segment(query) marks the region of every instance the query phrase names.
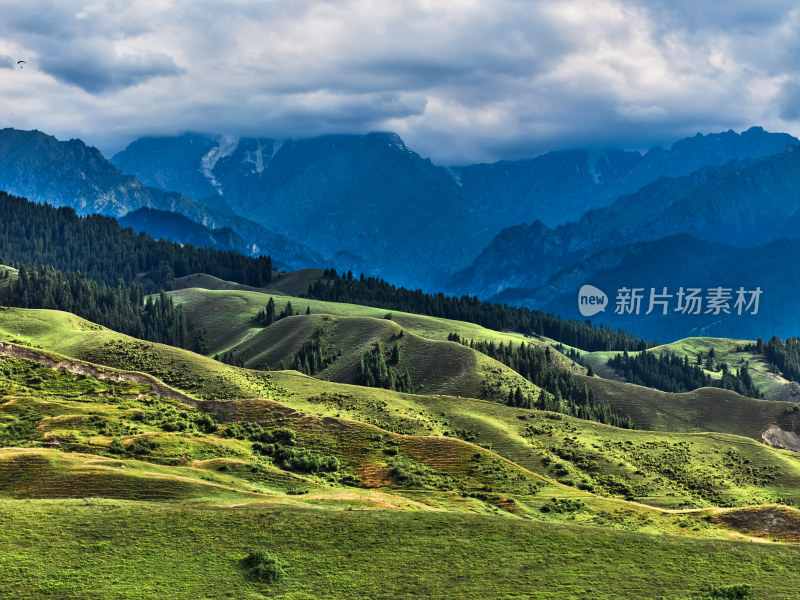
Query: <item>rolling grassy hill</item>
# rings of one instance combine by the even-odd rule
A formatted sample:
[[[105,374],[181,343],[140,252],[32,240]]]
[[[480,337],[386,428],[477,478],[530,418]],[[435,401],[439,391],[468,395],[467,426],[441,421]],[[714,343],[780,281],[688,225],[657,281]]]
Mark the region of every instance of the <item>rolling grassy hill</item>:
[[[231,352],[247,367],[261,369],[278,367],[284,361],[289,362],[307,340],[318,339],[342,354],[317,377],[352,384],[361,356],[379,340],[386,346],[397,344],[400,348],[400,368],[409,370],[414,389],[424,393],[440,393],[505,400],[510,389],[538,392],[538,388],[504,365],[478,352],[446,340],[449,332],[456,331],[521,343],[524,337],[517,334],[499,334],[476,325],[353,305],[275,296],[276,312],[281,313],[289,302],[302,314],[307,308],[312,312],[283,319],[266,328],[256,322],[257,313],[267,304],[269,296],[255,292],[190,288],[169,294],[183,308],[191,327],[205,329],[210,356]],[[573,363],[562,356],[562,363]]]
[[[651,505],[671,508],[737,504],[757,504],[781,500],[793,504],[800,502],[799,477],[794,453],[776,449],[740,436],[716,433],[693,434],[620,429],[553,413],[510,407],[486,401],[448,396],[421,396],[321,382],[292,372],[274,373],[274,382],[285,394],[281,401],[307,413],[348,418],[377,425],[387,430],[418,435],[445,435],[469,440],[488,448],[529,470],[581,489],[591,490],[606,496],[629,498]]]
[[[509,331],[495,331],[473,323],[348,303],[330,302],[300,298],[292,295],[306,292],[309,284],[320,280],[322,271],[310,269],[281,275],[280,279],[274,278],[269,288],[253,289],[203,274],[176,279],[176,291],[168,293],[178,303],[184,303],[184,308],[190,316],[203,316],[203,322],[212,317],[207,313],[216,312],[219,316],[209,323],[208,329],[211,336],[218,330],[226,331],[230,329],[240,330],[244,324],[252,326],[251,320],[266,304],[270,296],[274,297],[278,311],[283,310],[287,301],[292,302],[293,308],[303,313],[308,306],[313,314],[325,314],[344,317],[350,316],[383,318],[387,316],[407,330],[429,339],[446,340],[450,333],[458,333],[462,339],[469,339],[518,344],[524,342],[540,345],[542,341]],[[562,364],[583,373],[585,369],[566,359]],[[222,290],[241,292],[255,292],[261,295],[232,293],[212,294],[208,292]],[[235,299],[222,300],[227,296]]]
[[[641,428],[654,430],[688,432],[711,431],[736,434],[760,440],[763,432],[772,425],[776,424],[786,431],[798,431],[800,427],[800,414],[793,403],[747,398],[729,390],[714,388],[701,388],[685,393],[670,393],[631,384],[596,377],[590,378],[578,375],[579,379],[591,385],[600,400],[631,416]]]
[[[783,599],[796,584],[798,512],[774,503],[800,506],[800,466],[794,453],[756,443],[763,425],[771,421],[796,430],[794,414],[784,414],[786,403],[753,400],[711,389],[680,396],[577,374],[623,408],[639,411],[642,424],[665,431],[623,430],[554,413],[516,408],[446,390],[475,388],[482,355],[437,336],[477,326],[428,318],[337,304],[336,315],[309,301],[312,314],[288,317],[264,329],[247,325],[267,296],[258,292],[184,290],[173,293],[189,312],[202,304],[210,316],[207,337],[221,348],[227,343],[251,363],[289,355],[299,342],[319,334],[342,347],[342,355],[320,374],[343,382],[321,380],[292,371],[263,372],[237,368],[185,350],[136,340],[59,311],[12,309],[0,310],[0,541],[1,594],[10,597],[47,597],[55,588],[61,596],[155,598],[167,585],[171,597],[315,598],[374,597],[484,598],[488,587],[497,598],[682,598],[712,584],[752,583],[758,598]],[[410,369],[423,362],[434,376],[419,395],[348,384],[359,349],[375,340],[399,342]],[[266,548],[288,561],[286,580],[267,586],[249,579],[240,560],[255,549]],[[717,433],[691,433],[707,423],[718,427]],[[40,559],[56,553],[60,560],[43,567]],[[502,339],[522,339],[514,334],[494,333]]]
[[[425,511],[323,510],[283,505],[209,507],[115,500],[19,501],[0,502],[0,539],[2,543],[0,592],[6,597],[49,598],[55,593],[62,597],[124,598],[138,600],[163,598],[166,590],[175,599],[269,598],[289,600],[367,597],[386,600],[405,597],[483,599],[490,588],[492,597],[567,600],[583,597],[628,600],[655,598],[679,600],[714,585],[749,582],[759,600],[789,600],[800,582],[796,567],[800,553],[796,546],[721,540],[703,540],[480,515]],[[262,547],[288,562],[285,580],[269,585],[250,580],[242,564],[244,557]]]
[[[275,296],[276,310],[281,311],[288,301],[302,313],[307,306],[313,314],[289,318],[265,328],[258,327],[253,317],[265,302],[266,295],[252,292],[211,291],[198,289],[187,289],[171,293],[175,301],[182,304],[190,321],[201,322],[208,332],[210,348],[240,348],[248,366],[263,367],[285,359],[306,340],[325,330],[350,330],[339,345],[344,352],[355,344],[356,351],[350,355],[349,364],[353,365],[368,340],[374,340],[363,323],[377,324],[377,318],[388,315],[383,309]],[[586,372],[560,353],[553,351],[560,364],[572,369],[581,383],[594,390],[599,400],[608,404],[621,414],[628,415],[643,429],[689,433],[711,431],[741,435],[761,441],[763,432],[776,424],[783,430],[800,433],[800,418],[786,402],[753,400],[727,390],[704,388],[683,394],[672,394],[612,380],[580,375]],[[496,332],[472,324],[396,312],[391,312],[391,321],[383,319],[384,324],[393,322],[424,340],[446,339],[448,332],[456,332],[464,338],[509,343],[545,343],[516,334]],[[426,392],[503,400],[507,385],[518,385],[515,378],[505,385],[494,383],[488,375],[480,389],[474,383],[466,389],[455,390],[449,378],[453,368],[440,371],[447,384],[423,388]],[[735,351],[741,340],[684,340],[684,349],[691,342],[706,353],[713,343],[720,360],[730,360],[734,366],[745,358]],[[582,356],[599,371],[611,353],[594,352]],[[493,360],[495,375],[508,380],[516,374]],[[352,382],[352,378],[336,377],[346,371],[321,372],[320,377],[341,382]],[[770,376],[762,365],[753,367],[761,381]],[[484,393],[487,379],[497,392],[493,395]],[[331,369],[348,363],[348,359],[334,362]],[[373,319],[366,321],[357,319],[356,315],[371,315]],[[674,344],[666,348],[676,352],[681,346]],[[384,336],[383,341],[394,339],[395,334]],[[452,345],[446,352],[455,352],[458,345]],[[479,353],[477,360],[489,360]],[[418,361],[410,360],[411,368]]]
[[[267,397],[300,412],[324,419],[344,417],[402,435],[447,435],[481,444],[528,470],[573,486],[611,496],[632,498],[659,506],[674,507],[761,503],[782,500],[796,504],[793,464],[788,454],[742,438],[717,434],[691,435],[622,430],[550,413],[512,408],[495,403],[454,396],[401,394],[384,390],[326,382],[292,372],[261,373],[232,367],[179,349],[136,341],[106,330],[84,339],[85,324],[64,313],[11,309],[5,312],[6,322],[30,334],[23,324],[37,321],[30,316],[64,319],[73,327],[65,328],[57,337],[62,347],[76,349],[79,345],[74,338],[82,340],[81,357],[115,367],[134,365],[201,399]],[[754,409],[785,410],[785,403],[756,401],[729,394],[733,406],[741,402],[743,411],[736,420],[730,410],[718,416],[719,431],[742,434],[749,432],[757,439],[768,419],[775,417],[775,422],[790,430],[795,427],[795,413],[760,413],[761,423],[755,421]],[[673,395],[645,389],[631,404],[630,410],[639,407],[643,421],[648,410],[643,398],[668,406],[687,395]],[[657,460],[651,464],[643,461],[643,449],[649,448],[649,454],[671,456],[677,452],[685,469],[669,470]],[[672,415],[674,426],[663,431],[698,431]],[[612,390],[624,394],[633,386],[597,380],[600,385],[618,386]],[[239,416],[245,410],[242,399],[234,412]],[[686,415],[701,412],[679,405]],[[706,420],[711,421],[716,411],[707,409]],[[741,459],[741,448],[749,453]]]

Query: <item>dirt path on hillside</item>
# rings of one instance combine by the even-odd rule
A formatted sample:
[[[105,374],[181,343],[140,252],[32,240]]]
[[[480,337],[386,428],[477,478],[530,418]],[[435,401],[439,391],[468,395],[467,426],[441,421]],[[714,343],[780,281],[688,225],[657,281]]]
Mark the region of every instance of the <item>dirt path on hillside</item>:
[[[169,398],[183,403],[217,412],[229,419],[234,417],[236,413],[236,406],[234,402],[211,401],[198,400],[169,386],[155,377],[145,373],[130,371],[121,371],[58,355],[57,359],[29,348],[6,342],[0,342],[0,356],[5,356],[33,361],[53,369],[63,369],[75,374],[83,374],[102,380],[110,380],[118,382],[130,382],[148,385],[154,394],[160,398]]]

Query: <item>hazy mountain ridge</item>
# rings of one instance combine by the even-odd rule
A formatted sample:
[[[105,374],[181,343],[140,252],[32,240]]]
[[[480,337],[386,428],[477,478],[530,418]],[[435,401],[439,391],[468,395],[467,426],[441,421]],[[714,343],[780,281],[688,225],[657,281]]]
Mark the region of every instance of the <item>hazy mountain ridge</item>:
[[[695,136],[677,141],[668,150],[656,147],[645,152],[610,150],[600,151],[580,150],[551,152],[532,159],[452,168],[462,186],[465,196],[476,205],[483,218],[501,228],[538,220],[551,227],[580,219],[587,211],[608,205],[621,196],[631,194],[663,177],[672,178],[687,176],[703,168],[723,166],[731,161],[773,155],[782,152],[788,145],[800,143],[794,136],[765,132],[761,127],[753,127],[739,134],[732,131]]]
[[[797,146],[789,146],[783,153],[768,157],[733,161],[721,167],[706,167],[686,177],[661,179],[604,208],[588,212],[580,221],[551,229],[537,223],[507,229],[494,239],[470,268],[453,279],[453,286],[459,289],[471,288],[489,296],[512,287],[534,288],[545,283],[557,272],[606,250],[686,233],[699,239],[745,247],[755,247],[783,237],[798,237],[798,232],[789,225],[797,219],[800,206],[800,154]]]
[[[179,213],[175,213],[148,208],[141,208],[117,219],[118,223],[123,227],[130,227],[137,231],[144,231],[157,238],[169,239],[180,243],[223,250],[235,251],[244,254],[251,254],[250,249],[245,241],[229,227],[225,227],[218,229],[210,229],[194,222]]]
[[[620,243],[619,232],[627,232],[623,242],[657,238],[683,231],[680,227],[634,235],[631,231],[661,217],[664,207],[676,203],[702,185],[722,176],[732,161],[746,161],[781,152],[797,139],[754,127],[740,134],[730,131],[679,140],[668,149],[654,148],[643,154],[633,151],[554,151],[532,159],[444,168],[416,155],[396,134],[334,135],[298,140],[215,137],[191,134],[167,138],[141,138],[112,159],[118,166],[153,184],[178,191],[202,203],[211,203],[252,219],[313,248],[338,268],[372,273],[402,284],[442,289],[444,277],[478,259],[452,282],[451,291],[489,295],[512,285],[532,285],[570,263]],[[500,230],[510,226],[523,238],[517,242],[522,248],[539,246],[516,265],[514,236]],[[556,228],[554,234],[537,226],[521,235],[525,223],[537,220]],[[623,193],[638,196],[620,204],[613,204]]]
[[[614,180],[626,174],[643,159],[639,152],[611,151],[596,153],[584,150],[550,152],[532,159],[455,167],[451,168],[466,198],[494,228],[501,228],[532,220],[532,216],[551,226],[578,218],[588,210],[606,203],[605,191]]]
[[[716,336],[748,339],[795,336],[800,328],[800,310],[794,301],[795,287],[794,265],[800,260],[800,239],[780,239],[759,247],[742,248],[680,234],[650,242],[640,242],[606,250],[554,274],[543,285],[528,287],[510,287],[491,298],[496,302],[536,306],[542,310],[555,311],[567,318],[582,318],[578,309],[578,290],[584,284],[592,284],[608,294],[607,309],[593,317],[592,321],[632,331],[649,338],[667,341],[690,336]],[[704,303],[699,315],[676,312],[679,287],[702,289],[700,296],[707,297],[709,288],[730,288],[729,313],[706,313],[707,307]],[[639,314],[615,314],[617,291],[623,287],[643,289]],[[739,316],[734,305],[739,288],[762,291],[757,314],[752,314],[752,308]],[[662,306],[656,305],[652,314],[648,315],[651,288],[660,294],[665,286],[670,297],[667,315],[661,314]]]
[[[577,264],[593,255],[608,249],[639,241],[664,237],[658,234],[653,238],[645,238],[640,230],[658,222],[662,214],[673,205],[708,183],[719,178],[748,162],[734,161],[722,167],[706,167],[688,176],[676,178],[662,178],[630,195],[622,197],[606,207],[589,211],[578,221],[565,224],[552,229],[538,221],[505,229],[493,239],[470,268],[455,275],[449,283],[452,288],[459,291],[474,289],[483,294],[492,295],[510,287],[532,287],[543,284],[549,277],[562,268]]]
[[[282,140],[247,138],[236,140],[217,139],[217,155],[202,154],[190,133],[178,138],[195,162],[181,192],[201,194],[209,190],[195,185],[206,166],[205,181],[212,182],[235,211],[312,247],[340,268],[354,268],[407,284],[430,285],[452,271],[469,263],[492,235],[464,201],[458,186],[448,171],[408,149],[399,137],[390,133],[374,133],[363,136],[336,135],[300,140]],[[152,156],[144,151],[146,144],[135,143],[114,158],[118,165],[127,165],[137,175],[147,178]],[[176,140],[167,138],[163,148],[172,148]],[[179,183],[182,175],[176,174],[173,181]],[[416,266],[410,273],[409,264]]]
[[[145,185],[136,176],[124,174],[103,157],[97,149],[86,145],[80,140],[61,141],[38,131],[23,131],[7,128],[0,131],[0,189],[36,202],[72,207],[81,215],[97,213],[115,217],[120,217],[143,208],[177,213],[210,230],[230,227],[243,241],[240,251],[249,255],[272,254],[275,259],[290,266],[319,266],[325,264],[324,259],[309,249],[244,218],[223,214],[207,206],[202,205],[175,191],[166,191]]]

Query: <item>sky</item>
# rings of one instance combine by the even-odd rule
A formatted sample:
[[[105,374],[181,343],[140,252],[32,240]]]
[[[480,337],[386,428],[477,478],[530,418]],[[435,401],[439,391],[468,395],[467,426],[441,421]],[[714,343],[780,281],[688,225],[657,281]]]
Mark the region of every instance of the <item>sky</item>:
[[[334,133],[397,132],[410,148],[439,164],[452,165],[532,157],[550,150],[582,147],[644,149],[692,135],[760,125],[769,130],[800,134],[800,5],[794,0],[728,0],[718,3],[699,0],[251,0],[110,0],[102,3],[79,0],[0,0],[0,127],[38,129],[62,139],[78,137],[110,156],[143,135],[173,135],[188,131],[239,136],[298,138]]]

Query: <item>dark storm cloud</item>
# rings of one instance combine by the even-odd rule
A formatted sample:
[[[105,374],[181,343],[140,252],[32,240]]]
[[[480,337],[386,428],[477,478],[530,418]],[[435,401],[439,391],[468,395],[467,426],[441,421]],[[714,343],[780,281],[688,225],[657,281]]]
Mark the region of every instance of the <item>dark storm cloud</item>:
[[[155,77],[179,75],[183,72],[175,63],[172,58],[164,54],[152,53],[141,55],[116,56],[107,51],[103,53],[102,48],[89,45],[78,44],[59,54],[55,53],[39,58],[42,70],[65,83],[76,86],[92,94],[113,91],[137,85]]]
[[[111,153],[141,134],[169,133],[189,129],[244,135],[295,137],[341,132],[360,133],[375,129],[397,131],[411,147],[443,164],[524,157],[552,149],[582,146],[644,148],[696,133],[759,125],[799,133],[800,13],[794,1],[773,0],[708,3],[685,0],[412,0],[377,2],[362,0],[233,0],[223,3],[201,0],[87,2],[82,0],[32,1],[5,7],[0,27],[0,56],[28,56],[36,64],[22,77],[1,81],[0,114],[9,115],[7,125],[41,129],[67,137],[80,136]]]

